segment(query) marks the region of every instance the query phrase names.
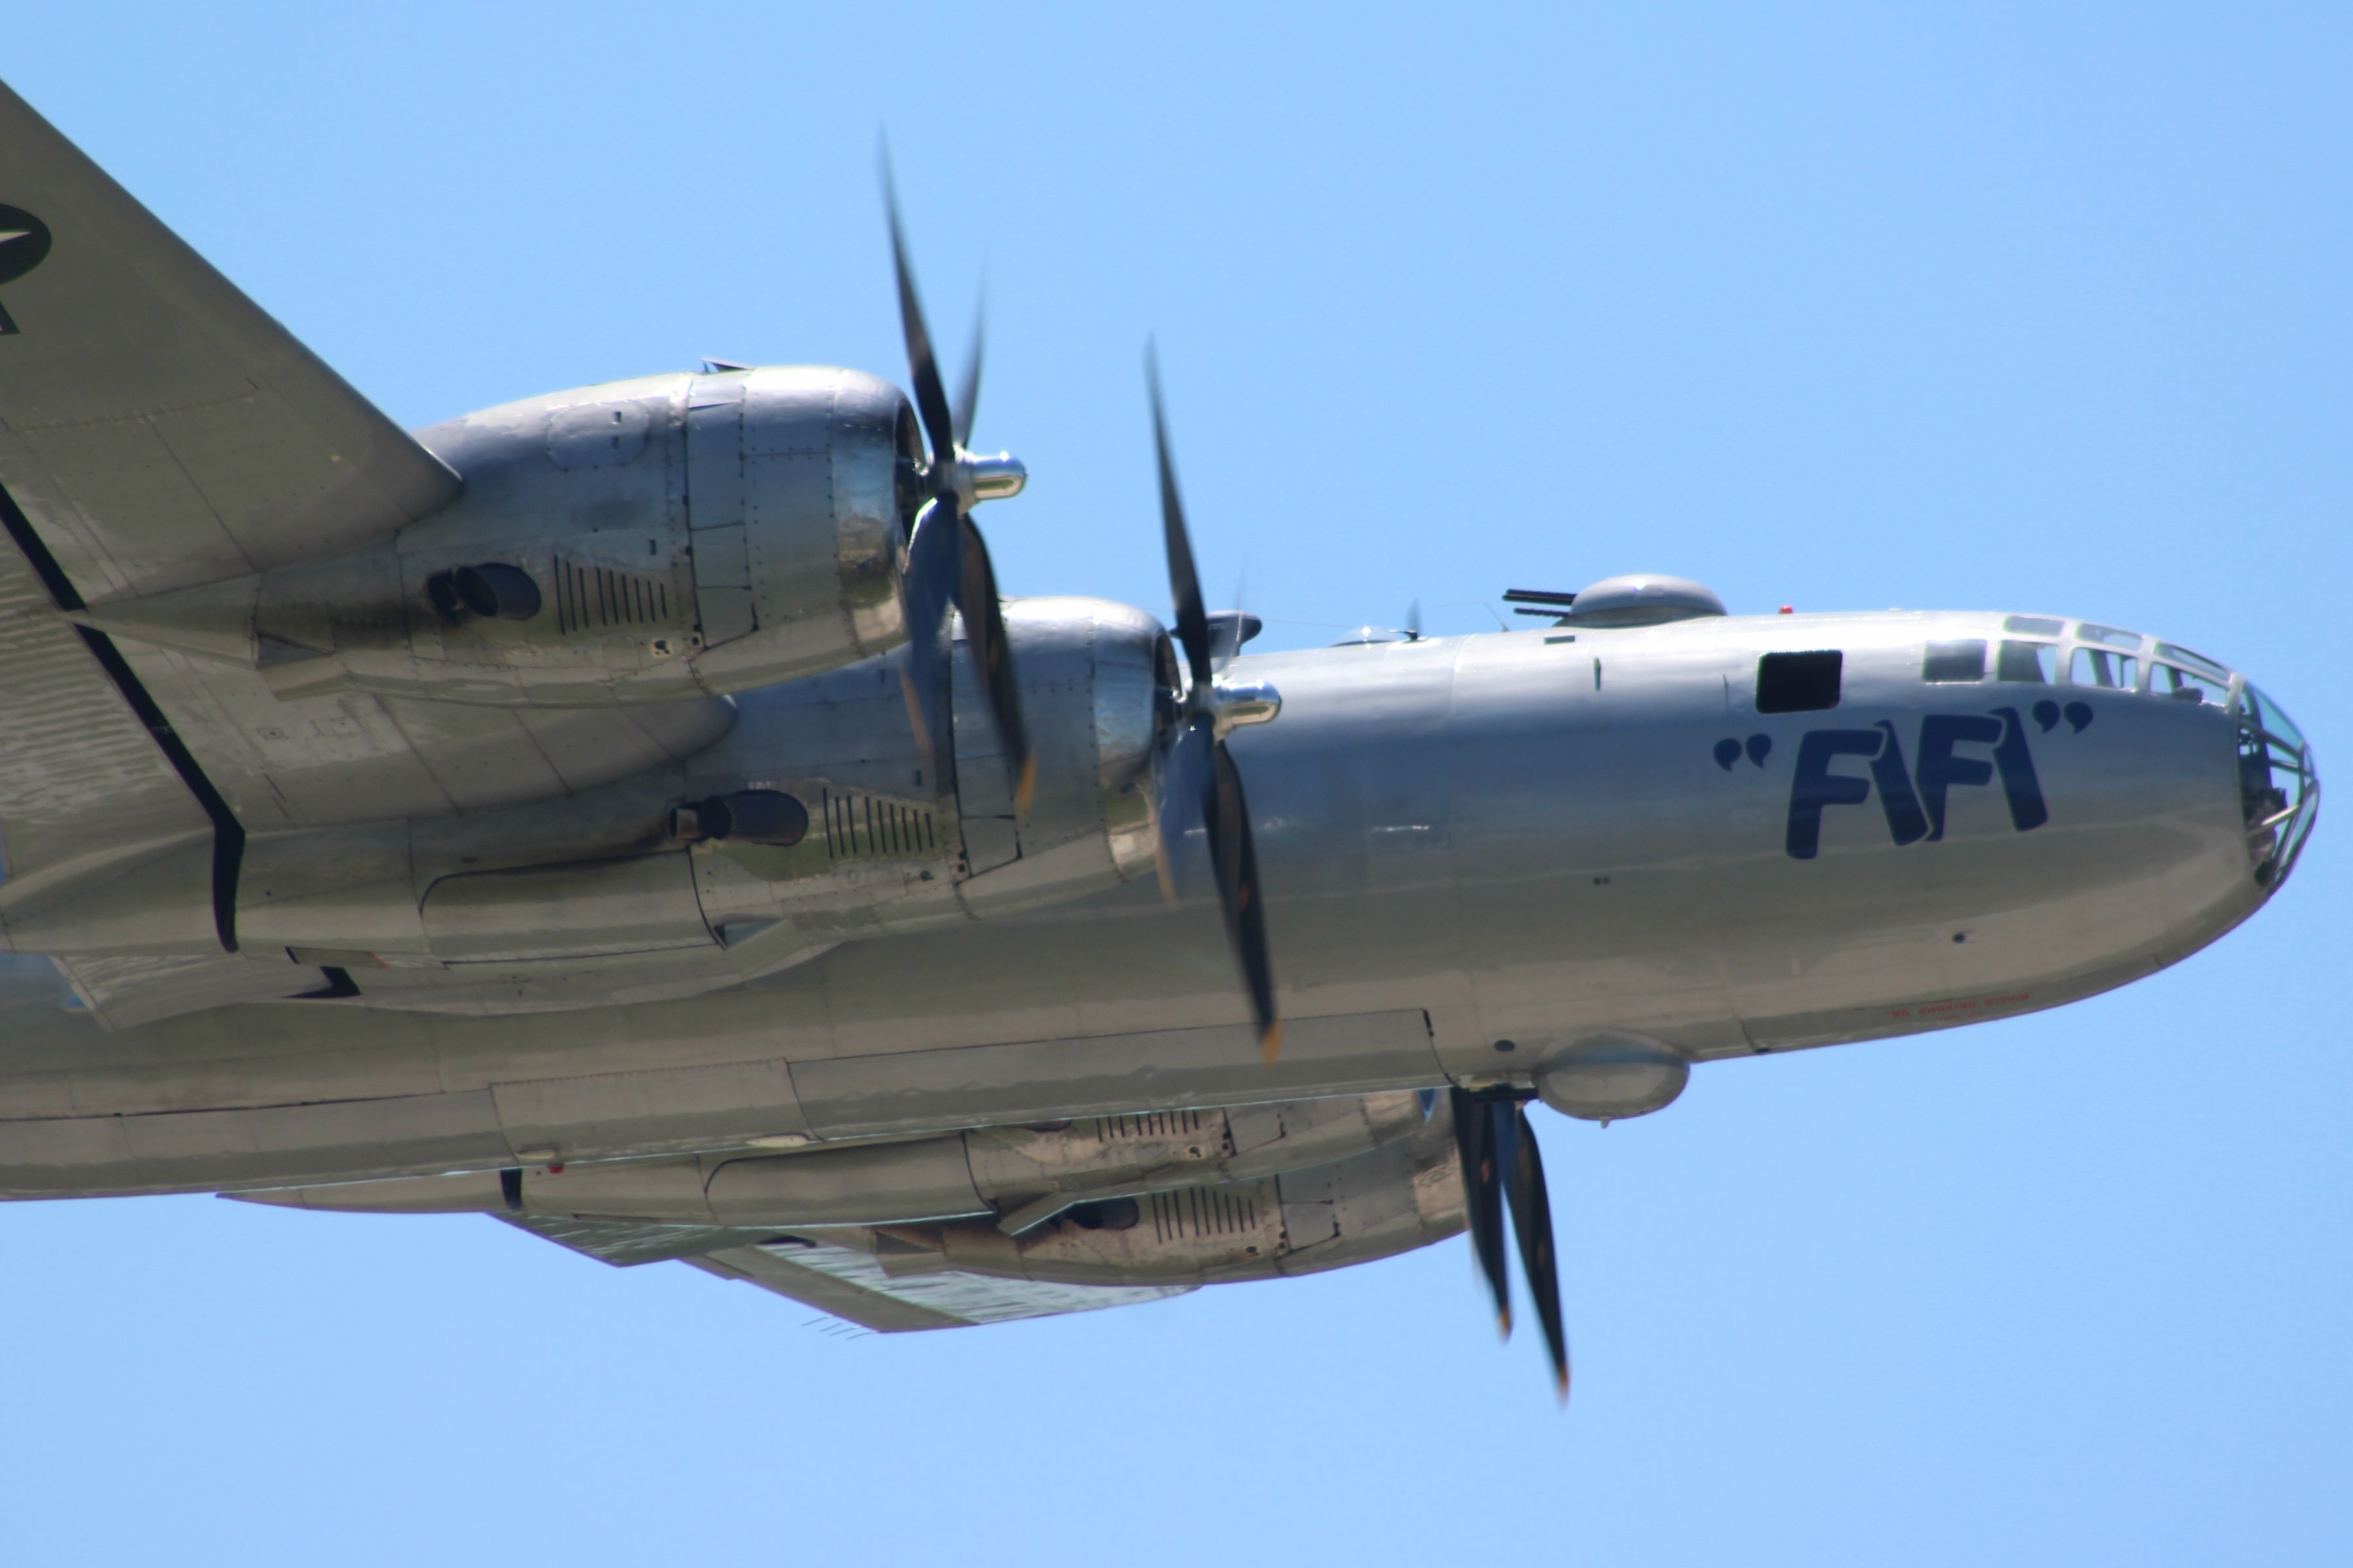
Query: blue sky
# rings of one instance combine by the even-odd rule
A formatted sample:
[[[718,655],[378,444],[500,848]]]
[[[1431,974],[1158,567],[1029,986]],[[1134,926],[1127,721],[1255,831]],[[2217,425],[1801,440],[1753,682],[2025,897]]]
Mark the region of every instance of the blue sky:
[[[992,353],[977,437],[1029,462],[1031,491],[984,516],[1006,588],[1163,603],[1138,352],[1156,331],[1204,580],[1299,647],[1421,606],[1431,630],[1480,630],[1499,591],[1657,569],[1706,580],[1737,610],[1930,605],[2057,611],[2154,630],[2248,670],[2316,737],[2324,773],[2348,750],[2353,17],[2331,7],[1211,7],[1156,11],[733,5],[139,6],[92,0],[9,18],[8,79],[218,265],[404,423],[712,356],[902,370],[873,170],[885,124],[937,334],[960,346],[986,270]],[[486,1221],[319,1217],[191,1198],[0,1208],[0,1512],[9,1563],[1027,1560],[1862,1563],[2342,1562],[2353,1555],[2353,1270],[2344,825],[2326,819],[2294,883],[2249,926],[2170,972],[2074,1008],[1936,1037],[1707,1068],[1669,1112],[1606,1131],[1542,1117],[1579,1380],[1569,1415],[1553,1410],[1533,1333],[1496,1349],[1461,1242],[1344,1274],[1060,1321],[910,1338],[834,1338],[790,1305],[670,1266],[615,1272]]]

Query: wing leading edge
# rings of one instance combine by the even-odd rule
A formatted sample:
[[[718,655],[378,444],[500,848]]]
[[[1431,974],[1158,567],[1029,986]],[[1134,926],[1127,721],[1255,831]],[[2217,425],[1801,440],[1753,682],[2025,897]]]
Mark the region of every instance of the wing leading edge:
[[[85,600],[156,592],[338,554],[437,510],[459,493],[459,477],[383,415],[146,210],[13,92],[0,85],[0,471],[5,485]]]
[[[189,929],[140,932],[129,956],[61,959],[81,1003],[100,1024],[117,1028],[234,1002],[318,994],[330,981],[281,948],[236,956],[235,900],[247,836],[335,823],[437,816],[572,792],[689,754],[727,730],[733,710],[717,699],[621,710],[519,712],[345,692],[281,700],[253,672],[71,623],[84,609],[343,554],[447,507],[462,487],[451,467],[386,418],[3,84],[0,88],[0,523],[16,548],[0,542],[0,659],[11,682],[0,712],[0,946],[30,952],[110,880],[172,879]]]

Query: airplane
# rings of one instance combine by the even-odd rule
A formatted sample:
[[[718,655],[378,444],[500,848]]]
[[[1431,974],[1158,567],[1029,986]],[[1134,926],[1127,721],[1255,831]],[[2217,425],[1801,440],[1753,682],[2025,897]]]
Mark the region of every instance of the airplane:
[[[1605,1124],[1670,1106],[1697,1065],[2015,1017],[2125,985],[2217,941],[2284,887],[2317,817],[2312,747],[2238,670],[2155,636],[2042,610],[1737,615],[1699,583],[1649,574],[1504,595],[1531,626],[1470,637],[1367,632],[1324,649],[1250,654],[1256,618],[1205,605],[1155,370],[1145,372],[1174,623],[1099,598],[1000,596],[975,513],[1024,488],[1019,461],[972,449],[980,355],[948,396],[892,197],[885,201],[913,394],[854,369],[727,363],[547,394],[404,433],[11,93],[0,96],[0,1197],[203,1193],[312,1211],[486,1215],[617,1267],[677,1260],[885,1332],[1108,1308],[1367,1262],[1467,1233],[1499,1321],[1509,1330],[1514,1249],[1565,1400],[1570,1363],[1533,1105]]]

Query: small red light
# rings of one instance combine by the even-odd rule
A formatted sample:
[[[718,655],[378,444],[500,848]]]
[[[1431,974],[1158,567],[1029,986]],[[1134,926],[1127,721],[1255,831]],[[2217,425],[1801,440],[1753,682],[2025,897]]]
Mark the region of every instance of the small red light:
[[[555,1175],[563,1173],[565,1168],[564,1164],[559,1163],[551,1164],[546,1167],[546,1173],[551,1175]]]
[[[1792,605],[1784,605],[1779,607],[1778,613],[1782,615],[1790,615],[1794,613]]]

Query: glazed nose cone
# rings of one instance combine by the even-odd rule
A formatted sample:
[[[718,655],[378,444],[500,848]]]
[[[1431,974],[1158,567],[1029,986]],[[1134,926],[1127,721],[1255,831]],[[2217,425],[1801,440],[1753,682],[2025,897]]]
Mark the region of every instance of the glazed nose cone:
[[[2293,868],[2316,817],[2320,788],[2311,746],[2278,705],[2248,683],[2238,709],[2239,786],[2255,879],[2268,892],[2277,890]]]

